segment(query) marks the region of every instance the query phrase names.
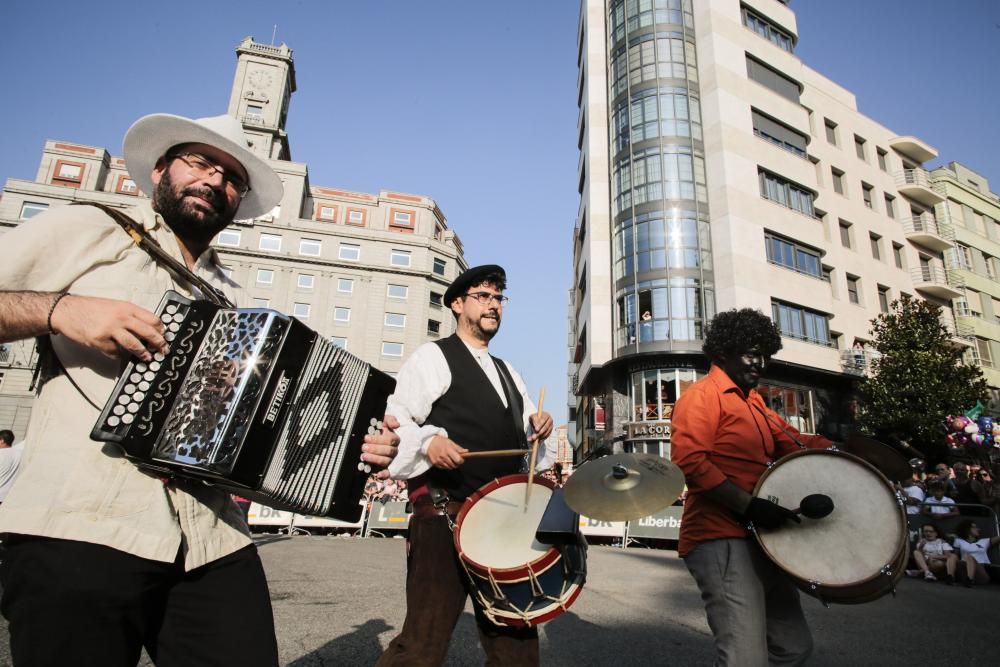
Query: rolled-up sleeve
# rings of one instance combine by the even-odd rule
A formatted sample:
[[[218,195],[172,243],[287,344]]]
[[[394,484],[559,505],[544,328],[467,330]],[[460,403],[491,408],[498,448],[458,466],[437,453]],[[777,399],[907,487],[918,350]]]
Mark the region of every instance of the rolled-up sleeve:
[[[721,406],[717,396],[694,388],[680,397],[675,406],[671,426],[671,461],[679,466],[684,474],[686,483],[691,491],[696,492],[707,491],[726,481],[727,477],[713,462],[711,452],[721,414]]]
[[[403,365],[398,374],[394,393],[388,398],[386,412],[398,420],[401,426],[396,430],[400,443],[397,455],[388,468],[391,477],[395,479],[410,479],[430,469],[431,463],[427,456],[427,448],[431,440],[438,435],[448,437],[445,429],[424,423],[435,401],[446,392],[451,382],[450,370],[440,348],[432,342],[419,347]]]

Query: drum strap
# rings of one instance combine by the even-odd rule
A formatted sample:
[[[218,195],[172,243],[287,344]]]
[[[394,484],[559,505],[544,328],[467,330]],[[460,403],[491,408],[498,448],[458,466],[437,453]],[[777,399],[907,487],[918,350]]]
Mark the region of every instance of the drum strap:
[[[775,425],[797,445],[801,449],[807,449],[806,445],[800,441],[798,437],[787,429],[784,425],[767,414],[767,412],[759,406],[753,403],[753,407],[757,409],[768,421]]]

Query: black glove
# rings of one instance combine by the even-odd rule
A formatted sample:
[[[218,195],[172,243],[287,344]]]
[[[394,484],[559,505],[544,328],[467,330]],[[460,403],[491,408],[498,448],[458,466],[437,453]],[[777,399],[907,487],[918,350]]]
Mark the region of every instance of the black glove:
[[[742,519],[753,524],[755,528],[774,529],[781,527],[786,520],[794,520],[797,524],[802,522],[795,512],[766,499],[756,497],[751,499]]]

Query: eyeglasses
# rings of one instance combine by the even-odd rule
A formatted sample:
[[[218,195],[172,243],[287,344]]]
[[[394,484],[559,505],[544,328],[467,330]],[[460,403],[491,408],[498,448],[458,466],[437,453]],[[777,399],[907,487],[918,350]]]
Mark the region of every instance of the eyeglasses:
[[[503,306],[509,301],[509,298],[503,295],[497,294],[492,294],[488,292],[474,292],[472,293],[466,293],[465,296],[475,298],[481,305],[488,306],[495,301],[498,305]]]
[[[232,194],[238,194],[242,199],[251,189],[248,183],[236,174],[226,172],[223,168],[211,163],[205,157],[195,153],[180,153],[168,157],[179,159],[188,166],[192,174],[199,178],[209,178],[219,173],[228,189],[232,189]]]

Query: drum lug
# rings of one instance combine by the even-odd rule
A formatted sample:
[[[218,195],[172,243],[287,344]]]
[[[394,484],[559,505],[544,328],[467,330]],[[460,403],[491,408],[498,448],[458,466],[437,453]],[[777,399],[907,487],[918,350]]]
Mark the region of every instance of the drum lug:
[[[901,507],[905,507],[906,504],[903,495],[900,491],[896,491],[895,494],[897,502],[897,504]]]
[[[816,597],[825,608],[830,608],[830,605],[825,599],[819,592],[819,588],[820,584],[818,581],[810,581],[809,584],[813,596]]]

